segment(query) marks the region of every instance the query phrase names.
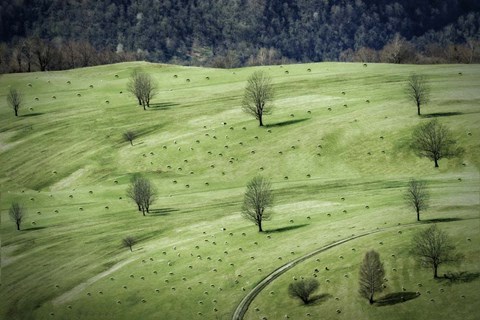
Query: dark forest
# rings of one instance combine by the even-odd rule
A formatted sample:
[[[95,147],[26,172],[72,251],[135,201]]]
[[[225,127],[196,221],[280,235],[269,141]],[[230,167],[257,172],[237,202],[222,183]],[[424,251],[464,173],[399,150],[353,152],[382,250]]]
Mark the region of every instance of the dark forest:
[[[295,62],[344,61],[407,63],[470,63],[479,61],[480,2],[473,0],[445,0],[441,1],[411,0],[400,1],[374,0],[369,1],[311,0],[108,0],[101,1],[85,0],[18,0],[3,1],[0,7],[1,62],[3,72],[17,72],[62,69],[129,60],[139,60],[220,67],[227,67]],[[42,49],[49,51],[50,58],[46,65],[41,62]]]

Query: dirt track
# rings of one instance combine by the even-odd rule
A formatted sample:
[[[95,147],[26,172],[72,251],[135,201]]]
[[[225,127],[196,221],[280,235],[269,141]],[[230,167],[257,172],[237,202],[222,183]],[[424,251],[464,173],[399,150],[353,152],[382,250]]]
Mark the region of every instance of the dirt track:
[[[324,246],[313,251],[305,255],[287,263],[278,268],[268,275],[262,280],[245,296],[237,307],[232,317],[233,320],[242,320],[248,308],[257,295],[269,284],[284,273],[298,264],[320,253],[342,244],[353,240],[362,237],[370,235],[376,233],[385,231],[394,228],[398,228],[398,226],[393,227],[384,228],[371,231],[349,237]],[[401,227],[409,226],[410,224],[406,225],[402,225]]]

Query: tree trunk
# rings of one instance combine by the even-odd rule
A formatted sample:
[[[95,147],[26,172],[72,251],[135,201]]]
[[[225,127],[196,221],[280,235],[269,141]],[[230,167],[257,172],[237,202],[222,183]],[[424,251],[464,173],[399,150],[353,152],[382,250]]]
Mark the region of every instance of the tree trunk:
[[[372,304],[374,303],[373,294],[371,294],[369,299],[369,303]]]
[[[130,140],[131,146],[133,146],[133,140]]]
[[[262,117],[260,114],[259,119],[259,126],[262,127],[264,126]]]
[[[18,114],[18,109],[16,108],[14,108],[15,115],[17,118]]]
[[[435,164],[435,168],[438,168],[439,167],[438,163],[438,159],[435,158],[434,160]]]
[[[420,109],[420,104],[421,103],[417,102],[417,113],[420,117],[421,114]]]
[[[141,99],[137,97],[138,101],[138,105],[142,105],[142,103]]]
[[[145,112],[147,110],[146,107],[145,103],[142,103],[142,105]]]
[[[417,221],[420,221],[420,210],[416,209],[417,215]]]
[[[16,221],[17,231],[20,231],[20,222],[18,221]]]
[[[129,246],[131,252],[133,252],[132,247],[133,246]]]
[[[259,232],[263,232],[262,225],[262,221],[260,220],[259,219],[258,224]]]
[[[438,266],[436,265],[433,266],[434,270],[434,278],[437,279],[438,277]]]
[[[138,204],[137,203],[138,209],[138,211],[142,211],[142,209],[140,205]]]

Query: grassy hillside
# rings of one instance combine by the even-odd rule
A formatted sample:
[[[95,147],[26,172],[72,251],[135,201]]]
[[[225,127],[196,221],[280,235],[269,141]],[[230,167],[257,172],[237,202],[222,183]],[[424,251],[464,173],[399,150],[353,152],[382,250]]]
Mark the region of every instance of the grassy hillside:
[[[311,318],[382,319],[439,318],[474,319],[480,294],[479,200],[480,139],[480,65],[396,66],[328,63],[263,67],[272,77],[276,92],[274,114],[265,118],[266,128],[259,128],[256,121],[241,111],[240,104],[247,77],[257,68],[225,70],[171,66],[137,62],[60,72],[2,75],[0,79],[1,291],[0,318],[13,319],[186,319],[229,319],[245,293],[275,268],[317,248],[356,233],[387,229],[325,252],[292,269],[265,289],[250,307],[245,319],[307,318]],[[440,268],[440,274],[449,270],[468,274],[459,282],[433,281],[430,270],[419,268],[407,253],[412,233],[433,222],[449,233],[467,258],[458,266]],[[437,170],[429,160],[416,157],[408,147],[413,127],[434,117],[450,128],[466,153],[460,158],[442,159]],[[421,295],[411,300],[382,307],[372,306],[358,297],[358,270],[365,250],[375,248],[385,261],[388,284],[384,294],[419,291]],[[275,194],[274,218],[265,224],[266,233],[261,234],[239,214],[245,185],[257,173],[271,178]],[[124,194],[130,179],[137,172],[150,178],[159,191],[151,214],[143,218]],[[137,67],[149,73],[159,82],[160,92],[145,112],[125,90],[130,72]],[[327,296],[318,303],[304,308],[288,296],[286,290],[293,277],[309,276],[315,268],[321,284],[320,293]],[[422,216],[424,223],[415,223],[415,214],[401,199],[407,182],[412,176],[429,182],[432,207]],[[427,75],[432,85],[432,101],[423,108],[424,117],[416,116],[416,107],[404,97],[403,84],[412,71]],[[5,95],[12,85],[25,93],[25,105],[17,119],[7,105]],[[23,202],[29,214],[19,233],[7,216],[11,201]],[[140,239],[132,253],[120,246],[121,239],[128,234]],[[123,131],[132,130],[140,134],[133,146],[121,140]]]

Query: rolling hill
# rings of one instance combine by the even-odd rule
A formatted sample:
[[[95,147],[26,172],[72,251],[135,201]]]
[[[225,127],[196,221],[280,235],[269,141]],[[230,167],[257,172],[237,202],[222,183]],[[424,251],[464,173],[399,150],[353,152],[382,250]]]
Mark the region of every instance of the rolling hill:
[[[480,295],[480,222],[480,151],[480,65],[405,65],[330,63],[271,66],[225,70],[134,62],[57,72],[1,75],[0,80],[1,288],[0,319],[230,319],[243,297],[273,270],[294,259],[339,240],[365,233],[372,233],[324,251],[286,271],[258,294],[245,314],[245,319],[313,318],[340,319],[475,319]],[[433,279],[430,270],[418,267],[408,251],[413,233],[433,223],[449,233],[466,259],[458,266],[441,266],[440,273],[457,272],[457,281]],[[449,127],[465,152],[462,157],[440,160],[440,168],[435,169],[431,161],[416,156],[408,147],[414,126],[434,118]],[[264,224],[266,232],[261,234],[239,214],[246,183],[258,173],[271,179],[275,195],[274,218]],[[365,251],[375,248],[386,265],[386,289],[380,296],[404,292],[416,295],[407,301],[383,299],[384,304],[371,306],[358,295],[358,271]],[[247,77],[258,68],[270,73],[276,91],[273,115],[266,117],[263,129],[240,108]],[[139,172],[150,179],[159,191],[150,215],[143,217],[125,194],[131,177]],[[125,88],[130,74],[137,67],[155,77],[161,89],[145,112]],[[432,99],[418,118],[415,106],[404,97],[403,84],[412,71],[426,75],[432,86]],[[401,198],[411,177],[428,181],[432,204],[419,221]],[[321,282],[318,303],[305,307],[289,297],[286,290],[293,278],[314,276]],[[16,118],[5,102],[9,87],[16,87],[24,93],[25,105]],[[22,202],[29,213],[19,232],[7,214],[12,201]],[[133,252],[121,247],[121,239],[130,234],[138,239]],[[122,134],[129,129],[139,133],[132,146],[122,140]]]

